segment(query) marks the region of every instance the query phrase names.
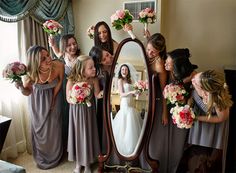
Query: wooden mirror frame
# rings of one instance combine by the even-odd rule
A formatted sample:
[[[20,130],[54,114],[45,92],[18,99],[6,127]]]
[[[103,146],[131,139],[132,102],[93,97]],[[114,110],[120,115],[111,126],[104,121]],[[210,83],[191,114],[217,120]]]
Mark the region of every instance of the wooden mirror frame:
[[[157,160],[153,160],[149,155],[148,149],[149,143],[150,138],[153,125],[154,116],[155,110],[155,98],[156,92],[155,94],[156,87],[155,89],[154,84],[157,79],[157,75],[155,75],[151,76],[150,70],[148,66],[148,60],[146,54],[145,49],[141,41],[137,39],[135,39],[127,38],[120,42],[115,55],[113,63],[111,69],[111,76],[106,75],[106,86],[104,89],[104,101],[103,105],[104,113],[104,121],[107,138],[107,153],[104,155],[100,154],[98,158],[99,164],[98,173],[103,172],[106,168],[105,164],[108,159],[111,155],[111,153],[115,153],[121,161],[130,162],[135,160],[139,158],[139,156],[142,156],[147,162],[151,168],[151,172],[155,173],[158,172],[158,167],[159,164]],[[111,102],[110,95],[111,97],[112,78],[115,71],[115,67],[122,48],[127,42],[134,42],[138,44],[142,50],[143,52],[144,58],[144,62],[146,63],[149,85],[149,96],[148,111],[147,118],[143,133],[142,138],[138,147],[137,152],[133,155],[129,157],[124,156],[119,153],[116,147],[115,140],[113,134],[111,122],[110,117],[111,108],[110,104]],[[132,172],[136,167],[134,169],[130,168],[128,169]]]

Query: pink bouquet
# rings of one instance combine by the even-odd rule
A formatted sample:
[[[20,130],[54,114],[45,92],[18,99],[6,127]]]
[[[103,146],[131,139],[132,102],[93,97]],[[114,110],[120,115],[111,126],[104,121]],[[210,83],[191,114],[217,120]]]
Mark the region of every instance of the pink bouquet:
[[[91,91],[91,85],[90,85],[86,82],[79,82],[74,84],[71,90],[70,97],[71,98],[69,98],[72,104],[87,104],[88,108],[89,107],[91,106],[91,102],[89,100],[91,96],[92,92]]]
[[[8,64],[3,71],[2,75],[3,75],[4,78],[11,80],[11,82],[20,82],[21,80],[21,76],[26,75],[27,71],[26,65],[22,63],[18,62],[15,62]]]
[[[59,34],[61,34],[62,29],[63,29],[62,25],[61,25],[57,22],[53,20],[47,20],[44,24],[43,22],[43,27],[44,31],[53,36]]]
[[[147,90],[148,88],[148,82],[140,80],[138,80],[138,81],[134,83],[133,88],[139,92],[141,93]]]
[[[90,26],[87,30],[87,35],[88,35],[90,39],[94,39],[94,31],[95,27],[94,26]]]
[[[139,14],[139,21],[144,24],[144,28],[146,32],[149,23],[151,24],[155,23],[155,20],[156,18],[154,10],[150,8],[146,8],[142,10]]]
[[[174,124],[176,124],[178,128],[184,128],[188,129],[192,127],[195,117],[195,115],[193,111],[192,110],[189,105],[182,106],[176,105],[175,107],[171,108],[170,112],[172,115],[172,119]]]
[[[174,103],[183,104],[185,102],[185,98],[188,94],[183,86],[184,85],[176,84],[171,83],[171,84],[166,85],[163,92],[164,98],[167,99],[167,104],[176,104]]]
[[[136,81],[138,82],[135,82],[133,86],[134,90],[138,91],[138,94],[136,95],[136,99],[138,99],[140,94],[147,90],[148,90],[148,82],[140,80]]]
[[[133,17],[130,13],[129,10],[118,10],[111,16],[111,20],[112,26],[113,27],[117,30],[124,29],[122,28],[126,25],[124,24],[129,24],[133,21]],[[133,34],[132,30],[128,30],[128,32],[132,39],[135,39],[135,35]]]

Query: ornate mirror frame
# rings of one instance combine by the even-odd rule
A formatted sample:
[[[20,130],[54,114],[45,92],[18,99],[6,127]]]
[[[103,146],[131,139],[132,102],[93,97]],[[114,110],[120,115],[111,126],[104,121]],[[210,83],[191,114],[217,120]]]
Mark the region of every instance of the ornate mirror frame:
[[[155,91],[154,84],[156,80],[157,76],[155,74],[151,76],[150,70],[148,66],[148,60],[146,54],[145,49],[141,41],[137,39],[127,38],[121,41],[117,49],[112,66],[111,71],[111,76],[106,75],[106,86],[104,89],[104,101],[103,105],[104,113],[104,121],[107,138],[107,153],[104,155],[99,155],[98,159],[99,163],[99,167],[98,172],[102,172],[106,170],[107,167],[106,163],[110,157],[110,156],[115,154],[121,161],[128,163],[133,161],[139,159],[139,157],[145,157],[141,159],[148,161],[147,162],[151,168],[150,172],[156,173],[158,169],[158,161],[154,160],[149,156],[148,149],[153,123],[155,110]],[[142,50],[144,57],[144,62],[146,63],[149,85],[149,93],[148,97],[149,102],[146,122],[143,134],[137,149],[137,151],[134,155],[127,157],[120,154],[117,149],[116,146],[112,130],[112,127],[110,117],[111,107],[110,102],[111,104],[111,98],[112,78],[115,71],[116,64],[122,48],[127,42],[134,42],[138,44]],[[129,172],[138,168],[136,167],[133,168],[128,165],[122,167],[128,172]],[[121,167],[123,166],[118,166]]]

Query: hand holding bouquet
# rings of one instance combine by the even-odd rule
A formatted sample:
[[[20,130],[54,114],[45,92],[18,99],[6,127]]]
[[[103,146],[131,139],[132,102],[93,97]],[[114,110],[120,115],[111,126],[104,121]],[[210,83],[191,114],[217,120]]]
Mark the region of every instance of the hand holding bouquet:
[[[90,39],[94,39],[94,31],[95,27],[94,26],[90,26],[87,30],[87,35],[88,35]]]
[[[172,115],[172,119],[174,124],[176,124],[178,128],[184,128],[188,129],[192,127],[195,117],[195,115],[193,111],[192,110],[189,105],[182,106],[176,105],[175,107],[171,108],[170,112]]]
[[[130,14],[129,10],[118,10],[111,16],[111,20],[112,26],[113,27],[117,30],[123,29],[126,24],[130,24],[133,20],[133,16]],[[135,35],[133,34],[132,30],[128,30],[128,32],[132,39],[135,39]]]
[[[63,28],[59,23],[53,20],[47,20],[44,24],[43,22],[43,27],[44,31],[48,33],[49,35],[54,36],[54,35],[61,34],[61,32]]]
[[[91,106],[91,102],[89,100],[92,94],[91,89],[91,85],[90,85],[86,82],[77,82],[79,83],[75,83],[72,88],[71,91],[69,99],[72,104],[87,104],[88,108],[89,107]]]
[[[15,62],[8,64],[3,71],[2,76],[3,74],[3,78],[5,78],[11,80],[12,84],[14,82],[22,82],[21,77],[21,76],[26,75],[27,71],[26,65],[22,63],[18,62]]]
[[[167,99],[167,104],[176,104],[174,103],[180,104],[184,104],[185,100],[185,98],[188,94],[183,86],[184,85],[179,84],[175,84],[171,83],[171,84],[165,86],[163,93],[165,99]]]
[[[138,99],[138,96],[142,93],[148,89],[148,82],[140,80],[137,80],[139,81],[135,82],[133,86],[134,90],[138,91],[138,94],[136,95],[136,99]]]
[[[148,25],[149,23],[151,24],[155,23],[155,20],[156,18],[154,10],[150,8],[146,8],[142,10],[139,14],[139,21],[144,24],[144,30],[146,33],[148,29]]]

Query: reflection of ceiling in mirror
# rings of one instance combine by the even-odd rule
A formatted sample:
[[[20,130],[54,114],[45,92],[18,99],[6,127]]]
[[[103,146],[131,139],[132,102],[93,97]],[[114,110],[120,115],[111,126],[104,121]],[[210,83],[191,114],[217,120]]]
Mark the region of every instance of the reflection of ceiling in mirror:
[[[120,52],[119,58],[119,62],[123,63],[123,61],[125,62],[129,62],[135,65],[142,66],[143,66],[144,62],[144,57],[142,49],[137,43],[133,42],[129,42],[124,45],[123,46]]]

